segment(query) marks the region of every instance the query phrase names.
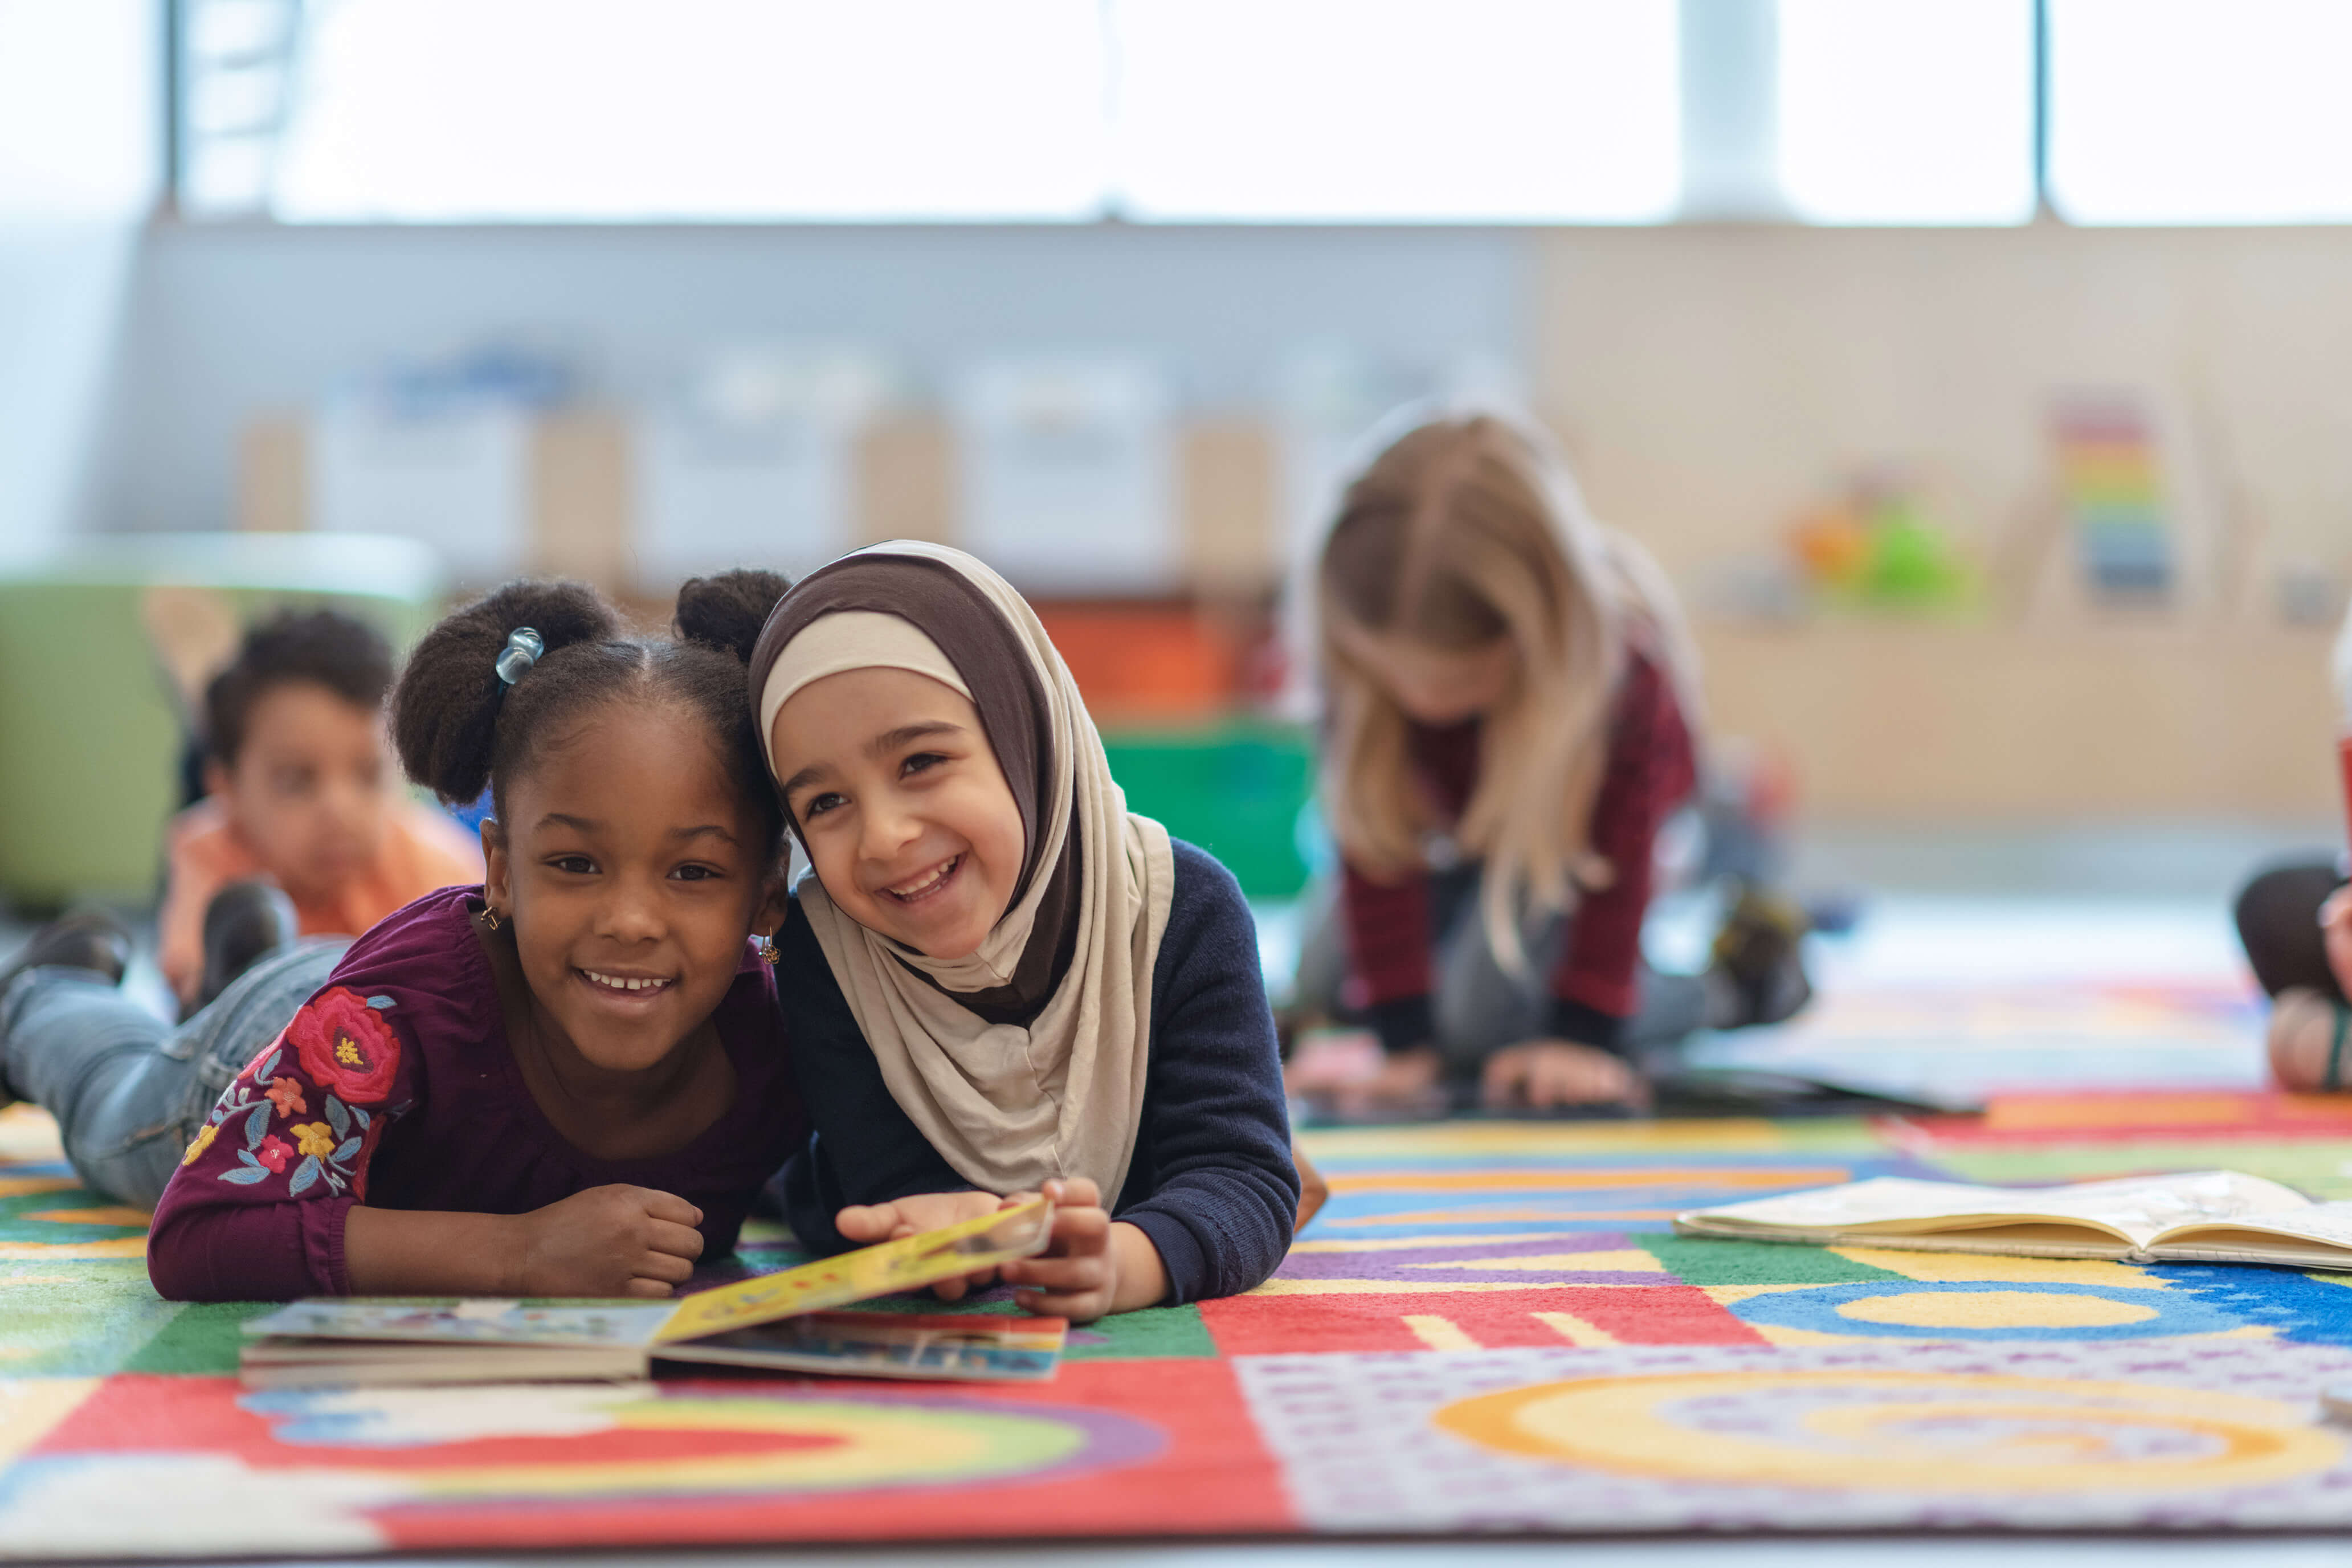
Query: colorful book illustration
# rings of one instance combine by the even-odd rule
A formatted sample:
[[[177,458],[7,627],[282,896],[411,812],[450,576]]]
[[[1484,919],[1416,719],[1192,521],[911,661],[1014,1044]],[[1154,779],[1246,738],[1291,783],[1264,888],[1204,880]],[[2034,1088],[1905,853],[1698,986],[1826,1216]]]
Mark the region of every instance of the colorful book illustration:
[[[2316,1203],[2275,1182],[2233,1171],[2206,1171],[2035,1188],[2009,1188],[1887,1177],[1687,1212],[1674,1220],[1678,1234],[1760,1241],[2123,1261],[2242,1263],[2352,1272],[2352,1202]]]
[[[368,1383],[535,1381],[644,1377],[656,1359],[867,1375],[950,1378],[1051,1376],[1066,1325],[1059,1320],[965,1316],[919,1318],[899,1313],[838,1313],[835,1309],[1000,1266],[1043,1251],[1051,1239],[1053,1205],[1043,1198],[974,1219],[666,1301],[328,1298],[299,1300],[246,1324],[245,1380],[257,1386]]]
[[[2175,588],[2174,541],[2168,519],[2157,444],[2144,411],[2129,401],[2107,399],[2073,403],[2059,409],[2053,424],[2062,508],[2074,531],[2091,587],[2102,597],[2141,600],[2166,596]]]

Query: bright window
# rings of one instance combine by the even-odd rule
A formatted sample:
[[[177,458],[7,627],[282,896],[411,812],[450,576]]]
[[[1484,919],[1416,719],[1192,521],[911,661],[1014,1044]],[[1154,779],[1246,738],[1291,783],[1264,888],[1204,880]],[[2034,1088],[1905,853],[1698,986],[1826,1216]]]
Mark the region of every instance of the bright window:
[[[1118,197],[1121,210],[1139,219],[1214,220],[1651,222],[1671,216],[1680,194],[1677,9],[1674,0],[1109,0],[1115,49]]]
[[[2352,5],[2344,0],[2049,0],[2051,117],[2048,175],[2053,204],[2066,219],[2084,224],[2225,224],[2352,221]]]
[[[776,217],[1067,220],[1098,214],[1104,187],[1103,51],[1097,0],[338,0],[315,11],[267,206],[291,220],[735,220]]]
[[[1779,0],[1777,95],[1781,193],[1798,217],[1828,224],[2014,224],[2030,220],[2034,209],[2034,19],[2032,0]]]

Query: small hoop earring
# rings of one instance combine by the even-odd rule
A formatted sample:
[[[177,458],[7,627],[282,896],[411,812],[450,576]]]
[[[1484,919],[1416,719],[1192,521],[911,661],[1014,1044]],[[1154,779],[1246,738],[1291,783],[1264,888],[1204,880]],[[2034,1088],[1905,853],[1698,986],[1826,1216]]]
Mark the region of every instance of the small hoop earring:
[[[481,917],[486,929],[494,932],[499,930],[502,922],[499,912],[495,908],[486,905]]]
[[[761,936],[757,946],[758,956],[766,964],[773,968],[781,960],[781,951],[772,934]]]

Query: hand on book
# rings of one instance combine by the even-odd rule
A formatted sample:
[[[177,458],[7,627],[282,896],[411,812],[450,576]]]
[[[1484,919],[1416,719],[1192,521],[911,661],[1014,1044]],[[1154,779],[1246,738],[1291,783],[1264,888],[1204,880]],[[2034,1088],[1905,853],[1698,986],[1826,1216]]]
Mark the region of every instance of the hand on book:
[[[1045,1182],[1043,1194],[1055,1203],[1052,1241],[1045,1254],[1005,1264],[1002,1271],[1006,1282],[1015,1286],[1015,1300],[1025,1313],[1087,1323],[1111,1313],[1160,1304],[1169,1291],[1165,1266],[1150,1237],[1138,1226],[1111,1220],[1091,1178]],[[1008,1208],[1035,1194],[1015,1194],[1003,1201]]]
[[[845,1206],[835,1216],[835,1227],[844,1239],[861,1246],[872,1245],[940,1228],[992,1212],[1011,1203],[987,1192],[971,1191],[914,1194],[882,1205]],[[940,1300],[954,1300],[993,1281],[996,1270],[990,1269],[935,1284],[931,1289]]]
[[[1498,1050],[1487,1059],[1482,1076],[1482,1097],[1489,1110],[1547,1109],[1571,1105],[1621,1103],[1644,1108],[1649,1100],[1648,1087],[1624,1060],[1600,1048],[1559,1039],[1535,1039]]]
[[[1443,1113],[1446,1095],[1442,1082],[1444,1060],[1434,1047],[1417,1047],[1384,1055],[1370,1075],[1340,1084],[1332,1092],[1333,1104],[1344,1114],[1352,1116]]]
[[[703,1248],[699,1209],[674,1194],[628,1184],[593,1187],[519,1217],[523,1240],[519,1253],[519,1295],[530,1297],[667,1297],[688,1278]]]

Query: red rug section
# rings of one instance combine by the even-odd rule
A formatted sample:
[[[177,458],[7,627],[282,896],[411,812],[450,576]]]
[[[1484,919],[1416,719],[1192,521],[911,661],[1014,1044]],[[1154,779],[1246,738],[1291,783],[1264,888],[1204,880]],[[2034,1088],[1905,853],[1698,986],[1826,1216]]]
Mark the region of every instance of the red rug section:
[[[1538,1313],[1568,1314],[1622,1344],[1763,1344],[1765,1340],[1699,1289],[1675,1282],[1641,1286],[1546,1287],[1495,1291],[1244,1296],[1204,1302],[1202,1310],[1222,1353],[1228,1356],[1333,1352],[1421,1352],[1433,1345],[1409,1318],[1440,1320],[1478,1348],[1556,1347],[1574,1341]]]
[[[1994,1098],[1982,1116],[1902,1119],[1889,1124],[1897,1142],[1929,1146],[2043,1146],[2052,1143],[2209,1139],[2337,1138],[2352,1136],[2352,1096],[2290,1093],[2280,1091],[2188,1090],[2131,1093],[2009,1094]]]
[[[1063,1423],[1087,1435],[1078,1453],[1026,1475],[897,1482],[855,1489],[659,1490],[556,1489],[533,1499],[521,1480],[494,1498],[401,1500],[368,1512],[396,1549],[712,1544],[852,1540],[1287,1532],[1298,1528],[1229,1368],[1217,1361],[1192,1359],[1068,1363],[1045,1389],[976,1385],[952,1394],[751,1378],[664,1383],[665,1399],[721,1401],[712,1426],[407,1446],[283,1440],[278,1418],[240,1407],[235,1379],[117,1374],[36,1447],[41,1457],[145,1450],[232,1455],[254,1468],[285,1474],[289,1508],[300,1509],[304,1471],[310,1468],[457,1474],[544,1465],[560,1471],[816,1451],[845,1440],[820,1430],[757,1432],[726,1427],[722,1402],[740,1400],[997,1408]]]

